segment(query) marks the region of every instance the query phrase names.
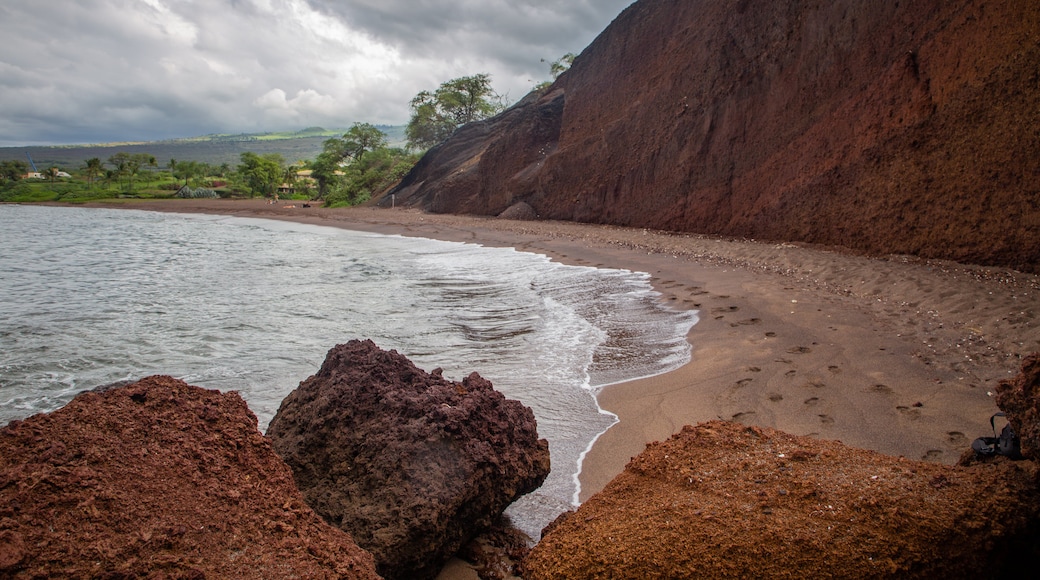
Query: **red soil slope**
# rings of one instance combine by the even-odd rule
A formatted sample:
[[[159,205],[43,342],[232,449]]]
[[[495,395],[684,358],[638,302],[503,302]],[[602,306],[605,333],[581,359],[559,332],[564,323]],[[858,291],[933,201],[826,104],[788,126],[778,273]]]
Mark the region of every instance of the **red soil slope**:
[[[530,204],[539,217],[841,246],[875,254],[902,253],[1038,271],[1040,258],[1040,4],[1032,0],[912,0],[901,2],[774,2],[767,0],[642,0],[624,11],[544,94],[533,94],[499,117],[462,128],[447,142],[433,149],[394,191],[396,202],[437,212],[497,215],[518,201]]]

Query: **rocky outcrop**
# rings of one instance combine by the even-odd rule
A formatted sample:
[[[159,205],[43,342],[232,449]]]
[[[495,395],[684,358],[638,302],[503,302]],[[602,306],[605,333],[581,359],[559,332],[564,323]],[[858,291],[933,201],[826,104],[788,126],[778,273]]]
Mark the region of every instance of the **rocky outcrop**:
[[[712,422],[684,429],[666,442],[653,443],[601,492],[549,528],[524,563],[527,580],[571,578],[957,578],[1000,577],[1036,560],[1035,532],[1040,506],[1033,462],[994,461],[970,468],[912,461],[851,448],[835,441],[825,441],[734,423]]]
[[[357,547],[347,534],[325,522],[305,505],[290,472],[257,429],[257,420],[238,395],[200,389],[168,377],[155,376],[121,388],[82,394],[58,411],[13,422],[0,431],[0,578],[377,578],[372,557]]]
[[[897,253],[1040,270],[1040,178],[1035,161],[1040,155],[1040,37],[1040,4],[1032,0],[985,1],[913,0],[887,3],[777,2],[770,0],[641,0],[624,11],[544,94],[532,94],[495,119],[461,128],[451,139],[432,149],[394,191],[397,202],[434,212],[498,215],[516,202],[527,202],[542,219],[569,220],[842,246],[876,254]]]
[[[427,374],[395,351],[382,351],[371,341],[354,341],[332,348],[318,373],[305,381],[283,401],[267,432],[276,450],[292,468],[298,485],[309,503],[322,517],[350,532],[360,545],[374,554],[379,572],[387,578],[431,578],[462,545],[491,524],[513,500],[537,488],[549,472],[548,443],[538,437],[533,411],[495,391],[490,383],[473,372],[459,384],[442,378],[439,369]]]
[[[537,214],[531,206],[524,202],[519,202],[514,204],[497,216],[502,219],[524,221],[528,221],[537,219]]]
[[[1022,365],[1020,374],[1012,379],[1001,381],[996,388],[996,403],[1005,414],[1015,433],[1019,437],[1023,456],[1035,460],[1040,459],[1040,353],[1035,353],[1025,359]]]

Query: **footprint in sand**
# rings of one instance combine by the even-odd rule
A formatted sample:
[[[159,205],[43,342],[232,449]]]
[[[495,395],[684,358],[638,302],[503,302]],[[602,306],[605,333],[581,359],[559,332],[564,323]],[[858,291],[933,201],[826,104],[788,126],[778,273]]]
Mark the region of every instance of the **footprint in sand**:
[[[839,366],[833,365],[832,365],[828,367],[828,369],[832,374],[839,374],[843,371],[842,370]]]
[[[766,332],[765,335],[768,338],[774,338],[778,335],[774,332]]]
[[[746,369],[749,373],[750,372],[756,373],[761,372],[761,368],[753,366]]]
[[[811,348],[802,346],[794,347],[787,350],[788,353],[795,354],[806,354],[812,352]]]
[[[954,431],[946,433],[948,434],[947,441],[952,445],[956,447],[966,447],[969,443],[968,439],[962,432]]]
[[[733,323],[730,325],[734,327],[741,326],[748,326],[760,324],[761,320],[757,318],[752,318]]]
[[[826,424],[832,424],[836,421],[830,416],[825,414],[820,414],[822,415],[818,415],[821,421],[821,423]]]
[[[929,461],[936,462],[941,460],[943,454],[941,450],[932,449],[927,451],[922,457],[922,461]]]
[[[910,419],[919,419],[921,414],[919,409],[906,406],[896,406],[897,410],[905,416]]]
[[[714,314],[719,314],[730,313],[735,312],[739,310],[739,308],[735,306],[730,306],[728,307],[720,307],[714,308],[710,311]]]
[[[814,397],[811,398],[807,399],[804,402],[805,405],[812,406],[818,404],[820,398]]]
[[[797,374],[797,371],[795,370],[790,370],[785,373],[785,377],[791,378]]]
[[[732,418],[733,421],[741,421],[745,418],[748,418],[756,414],[754,411],[748,411],[744,412],[741,412],[733,415]]]
[[[890,394],[894,391],[892,388],[884,384],[876,384],[870,387],[870,389],[873,392],[881,394]]]
[[[825,383],[818,381],[808,381],[802,388],[810,388],[817,389],[826,388],[827,385]]]
[[[783,396],[781,394],[777,393],[772,393],[768,395],[768,399],[772,402],[779,402],[783,400]]]
[[[736,383],[739,387],[743,387],[754,380],[750,378],[743,378],[745,379],[738,380]]]

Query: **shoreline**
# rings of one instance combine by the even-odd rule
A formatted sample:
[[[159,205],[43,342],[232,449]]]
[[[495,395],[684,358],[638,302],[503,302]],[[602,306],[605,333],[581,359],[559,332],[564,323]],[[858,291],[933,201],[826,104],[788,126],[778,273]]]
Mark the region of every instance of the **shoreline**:
[[[685,425],[721,418],[821,438],[912,459],[954,463],[977,436],[988,435],[990,416],[998,410],[990,393],[999,381],[1017,373],[1022,357],[1040,349],[1040,277],[1008,270],[920,260],[901,256],[872,258],[796,244],[774,244],[608,226],[431,214],[406,209],[287,207],[258,200],[171,200],[91,203],[84,206],[278,219],[387,234],[476,243],[544,254],[561,263],[647,272],[664,301],[675,308],[699,310],[699,321],[686,336],[692,345],[691,360],[679,369],[660,375],[604,386],[594,393],[600,408],[617,416],[619,421],[596,439],[582,460],[580,502],[598,491],[650,442],[666,439]]]

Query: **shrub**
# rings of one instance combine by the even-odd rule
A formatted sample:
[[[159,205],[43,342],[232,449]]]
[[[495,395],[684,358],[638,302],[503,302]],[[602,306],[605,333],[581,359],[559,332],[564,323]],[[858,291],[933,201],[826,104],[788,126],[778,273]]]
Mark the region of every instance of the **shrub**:
[[[43,192],[21,181],[16,181],[5,186],[0,192],[0,201],[9,202],[22,202],[49,201],[50,192]]]
[[[178,190],[177,197],[182,198],[215,198],[219,196],[214,190],[206,188],[196,188],[192,189],[186,185]]]

